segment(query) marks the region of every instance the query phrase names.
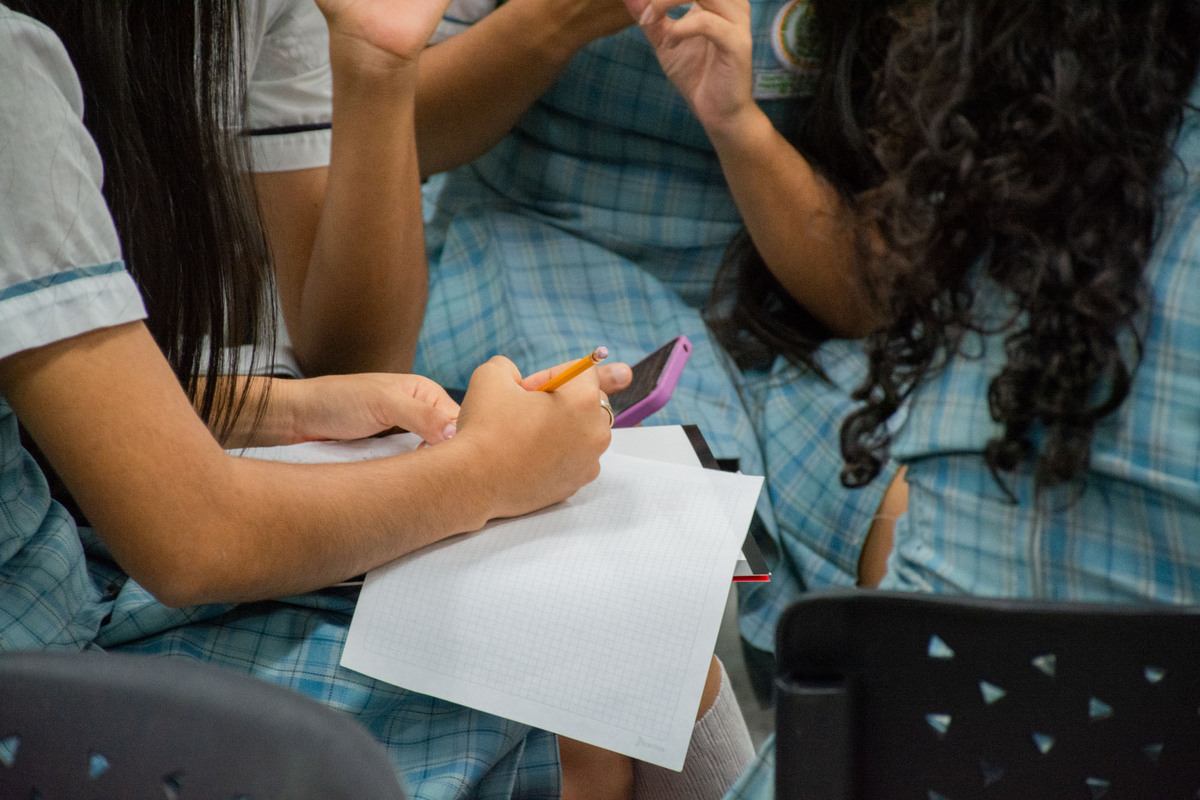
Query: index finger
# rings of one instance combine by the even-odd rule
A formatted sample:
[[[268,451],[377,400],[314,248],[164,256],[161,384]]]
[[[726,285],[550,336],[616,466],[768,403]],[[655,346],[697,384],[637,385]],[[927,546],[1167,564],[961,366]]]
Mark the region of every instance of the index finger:
[[[458,402],[453,399],[442,385],[435,381],[424,376],[413,376],[419,379],[412,386],[411,393],[414,398],[436,408],[450,411],[452,416],[457,416],[460,409]]]

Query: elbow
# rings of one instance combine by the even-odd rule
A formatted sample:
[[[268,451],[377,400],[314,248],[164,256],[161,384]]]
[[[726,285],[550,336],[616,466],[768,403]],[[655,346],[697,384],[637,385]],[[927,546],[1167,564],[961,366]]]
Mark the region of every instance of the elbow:
[[[825,293],[814,298],[805,296],[801,287],[792,293],[801,304],[808,308],[835,337],[847,339],[862,339],[885,327],[889,322],[888,302],[877,291],[863,280],[847,278]]]
[[[159,535],[125,539],[126,546],[121,553],[115,547],[113,554],[126,573],[163,605],[172,608],[183,608],[213,603],[234,602],[241,598],[246,577],[231,567],[239,560],[234,554],[232,544],[237,538],[228,538],[238,528],[228,520],[219,519],[217,514],[201,514],[189,523],[175,528],[170,536]]]
[[[179,576],[173,576],[160,581],[138,581],[154,598],[160,604],[172,609],[181,609],[205,604],[203,592],[198,591],[196,587],[181,585],[183,584],[175,579]]]
[[[863,339],[887,326],[889,319],[889,314],[886,308],[886,301],[867,285],[855,284],[844,289],[844,300],[826,323],[836,337],[851,339]]]
[[[828,281],[808,280],[792,271],[776,269],[768,264],[768,268],[785,293],[833,337],[847,339],[862,339],[886,325],[886,314],[869,288],[843,275]]]
[[[199,605],[214,601],[213,587],[209,583],[207,576],[200,574],[200,570],[176,563],[173,559],[150,559],[142,558],[127,568],[128,575],[155,598],[162,605],[175,609]]]
[[[122,570],[163,605],[176,608],[238,599],[239,591],[254,585],[262,566],[251,554],[257,526],[263,522],[254,493],[254,485],[244,471],[250,460],[229,457],[207,436],[196,435],[203,443],[193,449],[184,447],[152,465],[153,474],[123,492],[82,504],[98,535]]]
[[[227,580],[211,565],[210,560],[188,548],[188,552],[162,554],[154,558],[142,559],[128,573],[163,606],[178,609],[229,600]]]
[[[308,378],[322,377],[326,375],[342,373],[337,355],[329,353],[326,345],[322,345],[319,341],[319,337],[309,337],[297,333],[292,335],[292,346],[295,359],[302,376]],[[317,339],[316,343],[311,339]]]

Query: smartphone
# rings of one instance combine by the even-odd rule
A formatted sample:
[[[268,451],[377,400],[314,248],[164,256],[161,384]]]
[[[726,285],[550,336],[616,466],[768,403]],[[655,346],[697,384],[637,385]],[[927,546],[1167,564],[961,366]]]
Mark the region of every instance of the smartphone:
[[[633,380],[627,388],[609,397],[614,413],[614,427],[632,427],[665,405],[670,398],[691,352],[692,344],[687,337],[680,335],[632,366]]]

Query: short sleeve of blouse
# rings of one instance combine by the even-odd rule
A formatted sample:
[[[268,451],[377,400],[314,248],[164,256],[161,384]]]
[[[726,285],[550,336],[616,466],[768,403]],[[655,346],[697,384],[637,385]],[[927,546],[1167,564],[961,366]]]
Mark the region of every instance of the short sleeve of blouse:
[[[0,6],[0,358],[93,330],[145,318],[145,310],[139,292],[123,265],[118,239],[101,190],[103,176],[100,158],[82,120],[82,92],[67,54],[56,36],[41,24]]]
[[[274,172],[327,166],[330,158],[332,107],[332,76],[328,52],[328,32],[323,15],[312,0],[261,0],[245,5],[245,67],[248,81],[245,131],[251,138],[252,169],[257,172]]]

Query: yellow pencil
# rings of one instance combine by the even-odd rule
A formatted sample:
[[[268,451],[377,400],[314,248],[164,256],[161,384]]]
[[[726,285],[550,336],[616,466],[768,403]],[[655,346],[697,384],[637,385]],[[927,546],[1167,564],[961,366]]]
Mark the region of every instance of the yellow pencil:
[[[602,345],[595,348],[592,353],[579,359],[540,387],[540,391],[550,392],[560,387],[568,381],[578,376],[591,367],[608,357],[608,348]]]

